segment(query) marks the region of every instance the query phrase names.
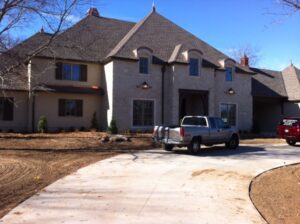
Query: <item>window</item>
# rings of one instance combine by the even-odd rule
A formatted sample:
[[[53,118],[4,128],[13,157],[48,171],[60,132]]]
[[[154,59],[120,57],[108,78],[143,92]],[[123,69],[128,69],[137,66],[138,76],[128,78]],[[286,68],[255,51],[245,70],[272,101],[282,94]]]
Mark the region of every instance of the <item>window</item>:
[[[227,67],[226,70],[226,75],[225,80],[228,81],[232,81],[233,80],[232,69],[231,67]]]
[[[236,105],[234,104],[221,104],[220,109],[221,113],[221,117],[225,124],[229,126],[236,126]]]
[[[216,128],[216,123],[215,118],[209,118],[210,127],[214,129]]]
[[[154,124],[154,101],[148,100],[134,100],[133,103],[133,126],[153,126]]]
[[[69,116],[82,117],[83,115],[83,101],[81,100],[75,100],[63,99],[59,99],[59,116]]]
[[[190,67],[189,65],[189,72],[190,76],[198,76],[199,74],[199,60],[195,58],[190,58],[189,63]]]
[[[139,62],[139,72],[142,74],[148,74],[149,72],[149,61],[147,57],[140,57]]]
[[[203,126],[207,126],[207,123],[205,118],[199,117],[201,118],[195,117],[187,117],[183,120],[182,125],[190,125]]]
[[[11,121],[13,120],[14,108],[14,103],[13,98],[7,98],[1,97],[0,100],[0,120],[7,121]]]
[[[87,65],[72,64],[62,63],[57,63],[56,66],[56,79],[61,80],[84,81],[87,81]]]

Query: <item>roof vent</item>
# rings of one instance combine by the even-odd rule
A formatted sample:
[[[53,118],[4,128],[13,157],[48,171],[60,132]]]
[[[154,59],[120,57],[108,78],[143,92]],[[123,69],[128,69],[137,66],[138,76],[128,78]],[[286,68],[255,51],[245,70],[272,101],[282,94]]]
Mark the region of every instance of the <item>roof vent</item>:
[[[90,8],[88,11],[88,15],[91,16],[100,17],[100,15],[97,9],[98,8]]]

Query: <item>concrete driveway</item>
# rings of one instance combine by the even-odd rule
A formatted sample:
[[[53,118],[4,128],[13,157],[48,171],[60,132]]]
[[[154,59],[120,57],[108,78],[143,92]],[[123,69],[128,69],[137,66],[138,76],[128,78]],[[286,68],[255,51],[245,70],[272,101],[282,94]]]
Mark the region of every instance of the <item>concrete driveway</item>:
[[[94,164],[82,169],[77,172],[54,183],[41,192],[21,204],[2,219],[0,223],[19,224],[45,224],[60,223],[79,224],[119,223],[123,224],[130,223],[187,223],[191,224],[212,223],[229,223],[233,224],[256,223],[265,223],[250,201],[248,194],[248,187],[252,178],[265,170],[282,165],[299,162],[300,154],[300,147],[274,146],[270,147],[258,146],[242,146],[237,150],[228,150],[221,147],[206,149],[197,156],[191,156],[182,151],[166,152],[159,149],[120,155]]]

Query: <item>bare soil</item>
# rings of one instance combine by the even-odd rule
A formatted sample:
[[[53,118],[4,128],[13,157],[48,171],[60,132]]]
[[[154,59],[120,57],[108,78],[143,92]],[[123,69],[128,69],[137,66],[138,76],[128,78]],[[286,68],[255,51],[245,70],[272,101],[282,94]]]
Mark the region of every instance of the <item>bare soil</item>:
[[[269,224],[293,224],[300,223],[300,164],[288,166],[272,170],[265,173],[261,175],[254,179],[252,183],[250,192],[250,196],[254,204],[259,211]]]
[[[6,214],[17,205],[48,185],[65,176],[81,168],[97,161],[111,157],[120,153],[143,149],[149,149],[154,147],[151,139],[149,135],[140,136],[134,136],[130,142],[110,143],[101,143],[100,139],[105,133],[89,132],[83,132],[80,133],[44,134],[0,134],[0,218]]]
[[[243,144],[286,144],[286,141],[284,139],[274,138],[255,138],[251,139],[241,139],[240,143]]]

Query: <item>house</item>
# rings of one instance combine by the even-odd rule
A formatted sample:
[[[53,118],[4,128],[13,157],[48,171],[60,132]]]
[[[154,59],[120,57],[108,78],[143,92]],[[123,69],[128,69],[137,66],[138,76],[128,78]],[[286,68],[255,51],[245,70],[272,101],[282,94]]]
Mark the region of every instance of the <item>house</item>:
[[[100,128],[104,131],[111,120],[115,119],[120,131],[150,129],[157,124],[169,125],[178,123],[181,118],[186,115],[204,115],[221,116],[226,123],[245,131],[251,131],[254,123],[260,123],[260,105],[265,100],[264,91],[269,88],[279,96],[266,97],[269,103],[276,101],[276,107],[281,106],[284,101],[294,99],[290,93],[291,98],[286,97],[288,93],[282,85],[282,74],[250,68],[247,56],[242,58],[240,63],[234,60],[162,16],[153,8],[152,12],[140,22],[135,23],[102,17],[96,8],[91,8],[87,16],[76,24],[62,33],[53,40],[50,45],[26,63],[26,68],[20,77],[13,79],[1,86],[5,91],[5,96],[0,97],[0,130],[34,131],[40,116],[47,116],[49,131],[55,131],[62,128],[90,128],[92,115],[96,113]],[[50,34],[41,31],[10,50],[24,56],[39,46],[41,42],[52,37]],[[261,90],[261,84],[265,84],[264,79],[268,79],[268,85],[265,90]],[[292,81],[285,81],[287,86]],[[269,75],[275,78],[269,80]],[[258,117],[253,119],[253,114]],[[273,86],[279,89],[273,90]]]
[[[274,133],[277,125],[280,120],[285,117],[300,117],[300,70],[292,64],[282,71],[273,71],[264,69],[250,68],[256,73],[253,77],[252,82],[253,108],[253,125],[254,131],[265,133]]]

